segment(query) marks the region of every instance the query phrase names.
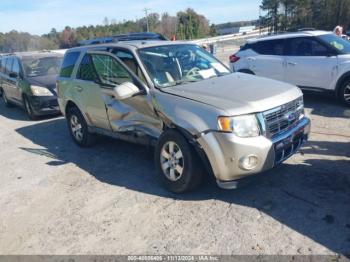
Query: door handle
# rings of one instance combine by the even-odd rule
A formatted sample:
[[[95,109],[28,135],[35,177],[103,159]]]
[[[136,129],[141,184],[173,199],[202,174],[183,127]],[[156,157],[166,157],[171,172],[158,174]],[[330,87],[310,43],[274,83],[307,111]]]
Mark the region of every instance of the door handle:
[[[295,66],[298,64],[295,62],[288,62],[288,65]]]
[[[76,86],[76,90],[79,92],[82,92],[83,90],[84,89],[80,86]]]

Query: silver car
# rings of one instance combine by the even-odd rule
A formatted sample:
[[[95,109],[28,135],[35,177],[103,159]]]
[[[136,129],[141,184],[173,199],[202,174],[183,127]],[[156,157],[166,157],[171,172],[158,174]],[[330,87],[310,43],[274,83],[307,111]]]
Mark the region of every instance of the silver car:
[[[79,47],[68,50],[65,56],[57,83],[60,109],[67,119],[68,127],[73,140],[80,146],[90,146],[96,134],[100,134],[137,143],[155,146],[155,167],[158,177],[169,190],[180,193],[194,189],[199,185],[204,175],[210,174],[215,177],[219,186],[223,188],[236,188],[238,180],[271,169],[293,155],[307,139],[310,129],[310,121],[304,114],[303,96],[299,88],[289,84],[239,73],[231,73],[227,67],[199,46],[187,43],[162,41],[130,41],[126,42]]]

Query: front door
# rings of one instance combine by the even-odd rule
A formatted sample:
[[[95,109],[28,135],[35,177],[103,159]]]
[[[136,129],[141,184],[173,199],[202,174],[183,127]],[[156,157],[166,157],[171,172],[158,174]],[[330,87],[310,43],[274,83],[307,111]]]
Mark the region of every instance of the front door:
[[[156,114],[153,107],[150,93],[148,89],[145,85],[121,60],[111,53],[103,52],[87,52],[90,56],[99,80],[102,94],[102,98],[105,104],[110,125],[114,132],[118,132],[139,131],[149,135],[157,137],[160,133],[162,127],[162,123]],[[140,90],[140,94],[132,97],[121,100],[116,99],[114,88],[126,82],[134,83]]]
[[[294,38],[289,41],[288,46],[286,60],[286,81],[295,85],[302,87],[307,87],[327,89],[330,87],[337,75],[338,58],[330,48],[324,45],[312,37],[302,37],[298,38]]]

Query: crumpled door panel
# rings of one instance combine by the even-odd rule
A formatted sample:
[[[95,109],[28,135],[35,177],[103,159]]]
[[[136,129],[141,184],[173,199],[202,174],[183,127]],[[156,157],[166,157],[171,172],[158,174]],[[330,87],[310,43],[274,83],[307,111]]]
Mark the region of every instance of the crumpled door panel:
[[[158,118],[154,111],[151,103],[150,103],[142,96],[135,97],[121,101],[114,98],[108,95],[103,95],[104,100],[107,108],[107,112],[112,130],[115,132],[140,132],[150,136],[158,138],[160,135],[162,128],[162,122]]]

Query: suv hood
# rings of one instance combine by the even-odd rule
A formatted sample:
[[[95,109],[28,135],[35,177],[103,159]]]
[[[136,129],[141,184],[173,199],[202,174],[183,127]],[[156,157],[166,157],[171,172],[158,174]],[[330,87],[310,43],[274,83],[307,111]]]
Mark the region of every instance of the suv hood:
[[[164,92],[193,100],[213,106],[225,111],[232,116],[237,115],[261,112],[265,111],[289,102],[303,95],[298,87],[285,83],[260,77],[239,73],[234,73],[224,76],[197,82],[180,85],[163,89]]]

